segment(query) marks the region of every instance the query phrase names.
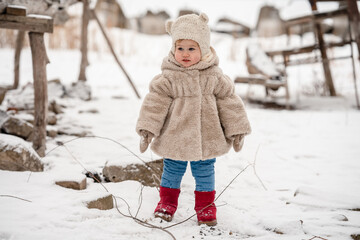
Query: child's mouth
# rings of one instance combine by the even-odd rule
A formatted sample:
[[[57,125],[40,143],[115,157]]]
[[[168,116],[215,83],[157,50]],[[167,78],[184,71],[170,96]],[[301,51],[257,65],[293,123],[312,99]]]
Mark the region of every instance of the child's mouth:
[[[183,59],[184,62],[189,62],[191,61],[187,59]]]

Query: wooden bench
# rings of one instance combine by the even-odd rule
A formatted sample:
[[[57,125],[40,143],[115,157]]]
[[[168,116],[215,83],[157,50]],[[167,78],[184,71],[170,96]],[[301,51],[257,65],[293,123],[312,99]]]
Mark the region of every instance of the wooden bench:
[[[248,76],[239,76],[235,78],[234,83],[248,84],[249,86],[246,97],[249,98],[250,85],[260,85],[264,86],[265,90],[266,96],[269,96],[269,90],[277,91],[279,88],[284,87],[285,89],[286,107],[289,108],[289,94],[286,73],[281,71],[277,68],[271,58],[262,50],[260,46],[256,46],[252,45],[247,47],[246,54],[246,64],[249,74]]]

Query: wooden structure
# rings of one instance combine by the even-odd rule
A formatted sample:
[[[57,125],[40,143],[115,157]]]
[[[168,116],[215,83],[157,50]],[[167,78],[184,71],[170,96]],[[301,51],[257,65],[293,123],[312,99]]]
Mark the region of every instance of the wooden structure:
[[[86,75],[86,69],[89,64],[88,60],[88,56],[87,52],[88,48],[88,25],[90,20],[89,7],[89,1],[87,0],[83,0],[83,10],[82,19],[81,38],[80,49],[81,53],[81,57],[80,70],[78,80],[81,81],[85,81],[87,80]]]
[[[290,65],[309,64],[319,62],[321,62],[323,67],[326,85],[329,92],[330,96],[336,96],[336,90],[333,81],[329,64],[331,60],[335,60],[347,58],[351,58],[352,60],[355,95],[357,107],[360,108],[359,98],[357,90],[357,86],[356,79],[353,49],[352,45],[353,39],[351,35],[350,24],[349,27],[350,40],[344,40],[340,42],[334,43],[326,43],[323,38],[323,34],[320,27],[320,22],[326,19],[331,18],[338,16],[345,16],[349,17],[349,23],[350,21],[349,7],[345,7],[332,11],[319,13],[315,12],[316,10],[316,2],[311,0],[312,6],[314,13],[311,15],[301,17],[288,20],[286,23],[287,32],[289,32],[289,28],[303,24],[313,23],[314,31],[317,41],[315,44],[293,49],[280,50],[276,51],[268,51],[267,54],[272,58],[276,56],[282,56],[285,68]],[[351,55],[347,56],[337,57],[329,59],[327,55],[327,49],[337,47],[341,47],[346,45],[350,45],[351,51]],[[319,50],[321,58],[317,57],[312,57],[303,59],[293,60],[289,59],[292,55],[296,55],[314,52]]]
[[[104,23],[106,27],[111,27],[126,28],[127,26],[127,19],[118,1],[116,0],[97,0],[94,8],[98,14],[99,19],[103,20]]]
[[[284,23],[285,22],[281,19],[279,10],[272,6],[266,5],[262,7],[261,7],[257,23],[255,27],[257,36],[260,37],[272,37],[281,35],[285,33]]]
[[[234,38],[247,37],[250,35],[250,28],[247,26],[241,23],[228,18],[222,18],[220,19],[219,19],[215,27],[211,29],[211,30],[215,32],[228,34],[233,36]]]
[[[123,72],[129,82],[137,97],[140,99],[141,97],[127,72],[116,55],[109,38],[106,33],[94,9],[90,9],[89,4],[89,0],[82,0],[83,4],[82,28],[81,35],[81,53],[82,57],[80,67],[80,71],[78,80],[81,81],[86,81],[86,67],[90,64],[88,63],[87,50],[88,27],[88,26],[90,19],[95,19],[109,47],[109,48],[115,59],[115,60]]]
[[[14,29],[19,31],[21,35],[26,31],[28,31],[32,56],[34,85],[34,106],[35,110],[34,119],[34,126],[33,147],[40,156],[44,156],[46,147],[46,130],[47,108],[48,104],[47,83],[46,65],[49,61],[46,52],[44,41],[44,33],[53,33],[53,19],[50,17],[39,15],[26,15],[26,8],[11,6],[7,6],[6,10],[6,14],[0,14],[0,28]]]
[[[250,76],[239,76],[235,78],[234,83],[240,83],[249,84],[246,98],[249,99],[249,91],[251,85],[260,85],[264,86],[265,90],[266,96],[271,96],[269,90],[276,91],[280,88],[285,88],[286,108],[288,109],[290,108],[289,99],[290,99],[288,87],[287,78],[286,72],[279,70],[275,65],[271,58],[263,51],[259,45],[248,45],[246,52],[246,65]]]

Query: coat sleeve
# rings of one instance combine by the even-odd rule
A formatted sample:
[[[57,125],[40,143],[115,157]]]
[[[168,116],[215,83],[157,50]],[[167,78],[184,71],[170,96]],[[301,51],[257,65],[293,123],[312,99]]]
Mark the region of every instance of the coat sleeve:
[[[161,130],[165,121],[168,111],[173,99],[171,92],[171,86],[168,80],[161,75],[157,75],[150,83],[149,92],[146,96],[143,102],[138,119],[136,128],[136,132],[140,135],[140,130],[146,130],[152,133],[156,136],[159,136]]]
[[[234,85],[229,77],[223,74],[219,79],[219,81],[215,90],[216,101],[219,115],[220,121],[224,130],[226,138],[231,139],[235,135],[241,134],[246,135],[251,134],[251,128],[245,109],[243,102],[239,96],[235,94]]]

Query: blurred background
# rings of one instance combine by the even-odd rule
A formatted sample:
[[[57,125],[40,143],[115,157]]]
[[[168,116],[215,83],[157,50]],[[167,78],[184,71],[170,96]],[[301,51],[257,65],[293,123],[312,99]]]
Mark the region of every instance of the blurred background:
[[[147,86],[153,75],[159,72],[162,59],[169,53],[171,40],[165,31],[165,22],[169,19],[174,19],[184,14],[205,12],[209,17],[209,24],[212,31],[211,42],[220,58],[220,67],[237,83],[254,85],[253,90],[242,87],[236,90],[245,98],[263,102],[266,97],[285,96],[287,106],[299,104],[301,96],[348,96],[355,106],[359,108],[357,93],[358,48],[356,44],[357,32],[352,31],[350,11],[354,7],[347,7],[348,3],[357,4],[352,0],[343,1],[305,0],[189,0],[176,1],[162,0],[88,0],[89,9],[93,9],[109,38],[116,55],[118,55],[142,94],[146,93]],[[46,48],[59,54],[64,54],[63,49],[78,52],[81,48],[83,6],[82,1],[72,0],[48,1],[48,9],[56,5],[57,9],[50,14],[54,19],[54,30],[52,34],[45,34]],[[90,64],[102,65],[94,62],[112,52],[111,51],[94,17],[90,17],[86,45],[90,56],[96,54],[95,60],[89,61]],[[15,49],[18,33],[14,30],[0,29],[0,49]],[[65,78],[49,68],[49,78]],[[76,73],[80,70],[67,65],[67,71]],[[24,38],[24,48],[29,47],[29,40]],[[5,84],[11,85],[11,77],[7,79]],[[68,76],[70,80],[76,81],[76,76]],[[142,67],[141,76],[136,69]],[[6,0],[15,4],[17,0]],[[357,11],[354,17],[360,16]],[[268,82],[276,79],[279,82]],[[73,65],[80,66],[80,62]],[[114,75],[106,77],[111,79]]]

